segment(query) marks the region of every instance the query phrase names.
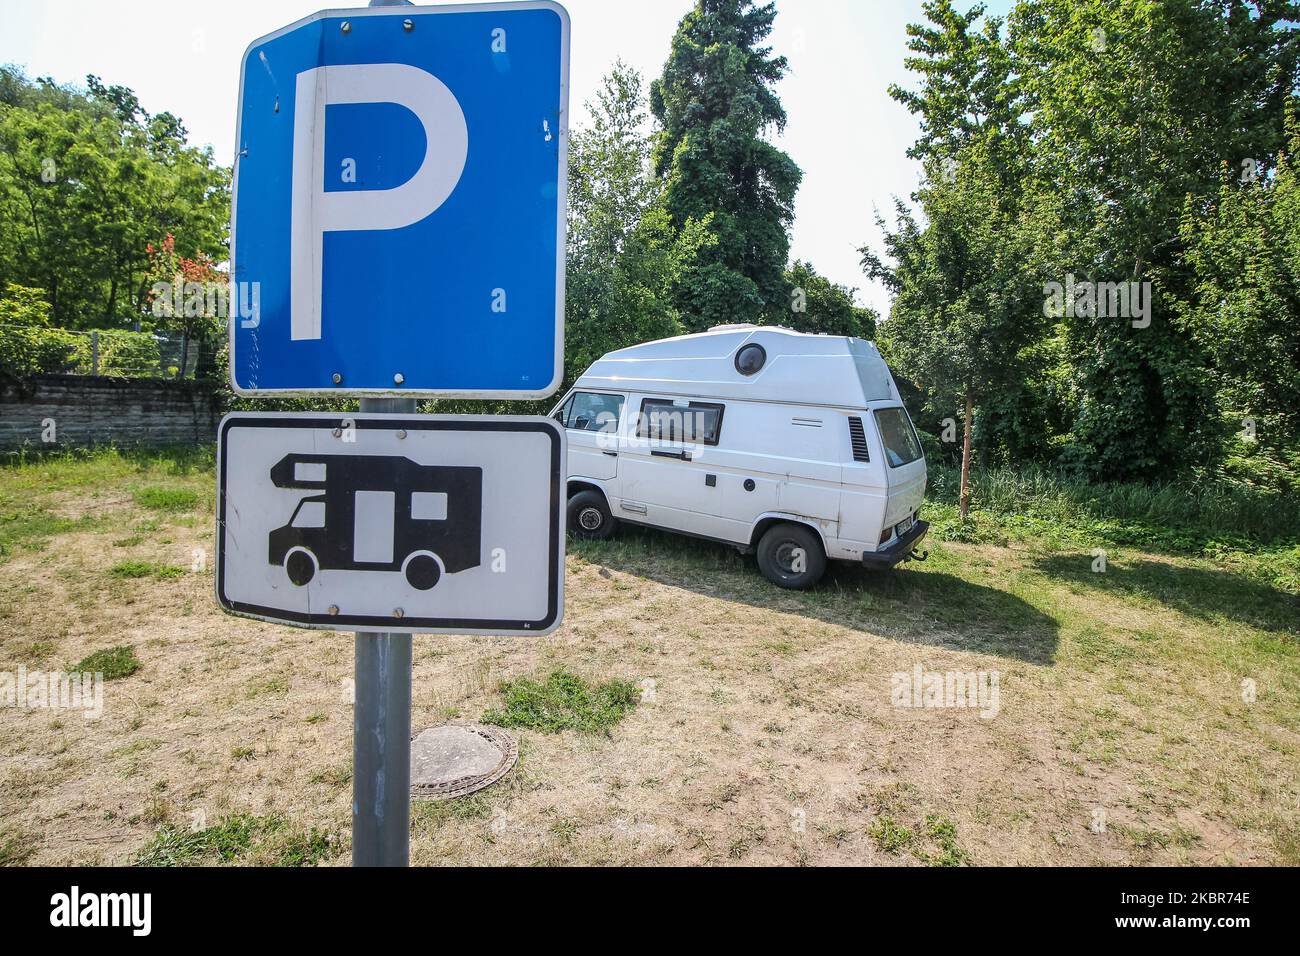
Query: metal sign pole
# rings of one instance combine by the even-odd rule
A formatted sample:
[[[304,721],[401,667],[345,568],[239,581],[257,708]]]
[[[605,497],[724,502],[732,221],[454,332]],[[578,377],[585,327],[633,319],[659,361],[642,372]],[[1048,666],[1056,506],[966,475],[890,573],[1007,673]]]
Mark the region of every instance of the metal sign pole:
[[[408,866],[409,860],[412,635],[403,633],[359,632],[355,634],[355,673],[353,799],[352,815],[353,833],[352,866]],[[414,399],[361,398],[361,412],[414,413],[417,405]]]

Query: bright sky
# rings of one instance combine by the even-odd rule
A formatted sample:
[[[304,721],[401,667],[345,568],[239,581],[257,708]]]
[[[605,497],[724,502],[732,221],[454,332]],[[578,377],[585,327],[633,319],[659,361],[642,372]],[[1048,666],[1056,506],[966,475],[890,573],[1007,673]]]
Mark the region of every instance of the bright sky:
[[[793,232],[792,257],[805,259],[834,281],[859,289],[859,301],[886,314],[889,300],[882,288],[872,287],[861,273],[857,248],[865,243],[880,248],[873,210],[891,212],[893,195],[906,196],[917,186],[918,167],[903,154],[917,134],[914,118],[885,94],[890,82],[912,85],[903,65],[906,23],[921,19],[920,0],[780,0],[771,45],[790,60],[790,72],[778,90],[790,119],[781,143],[804,171]],[[310,0],[135,0],[131,3],[100,0],[5,0],[0,30],[0,62],[21,64],[30,74],[83,85],[88,72],[133,89],[149,112],[169,111],[182,117],[195,144],[211,144],[223,164],[232,161],[240,57],[250,41],[322,8]],[[651,79],[660,73],[678,21],[692,0],[563,0],[572,21],[571,96],[574,123],[581,124],[601,77],[619,57]],[[993,11],[1005,11],[1011,0],[991,0]]]

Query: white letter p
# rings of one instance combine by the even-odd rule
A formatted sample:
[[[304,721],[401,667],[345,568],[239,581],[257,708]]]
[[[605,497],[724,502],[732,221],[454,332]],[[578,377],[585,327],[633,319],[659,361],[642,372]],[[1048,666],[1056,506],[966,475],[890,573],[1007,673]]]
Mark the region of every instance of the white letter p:
[[[291,226],[291,301],[290,328],[292,341],[321,338],[323,238],[330,231],[398,229],[412,224],[431,214],[451,195],[463,172],[468,146],[467,124],[457,99],[443,82],[428,72],[409,65],[392,63],[323,66],[304,71],[297,76],[294,127]],[[394,103],[408,108],[419,120],[426,136],[426,151],[418,171],[402,185],[382,190],[325,191],[324,150],[326,105],[357,103]]]

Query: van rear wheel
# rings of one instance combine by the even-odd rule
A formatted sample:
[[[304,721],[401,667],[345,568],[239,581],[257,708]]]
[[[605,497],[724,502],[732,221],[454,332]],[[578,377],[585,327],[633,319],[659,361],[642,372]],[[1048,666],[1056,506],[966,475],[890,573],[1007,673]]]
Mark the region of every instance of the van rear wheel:
[[[814,586],[823,575],[826,567],[826,559],[819,537],[808,528],[794,523],[781,523],[774,526],[764,533],[758,545],[757,558],[760,570],[769,581],[783,588],[803,590]]]
[[[603,494],[592,490],[584,490],[569,498],[567,514],[568,532],[576,538],[600,540],[609,538],[617,529],[617,520],[613,517]]]

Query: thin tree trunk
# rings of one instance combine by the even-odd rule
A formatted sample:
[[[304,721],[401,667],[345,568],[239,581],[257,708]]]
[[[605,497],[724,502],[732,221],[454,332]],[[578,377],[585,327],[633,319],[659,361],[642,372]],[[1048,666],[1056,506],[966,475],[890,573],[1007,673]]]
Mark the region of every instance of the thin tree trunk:
[[[960,518],[963,522],[968,518],[970,497],[970,471],[972,452],[971,433],[972,429],[973,407],[972,398],[968,392],[965,403],[964,431],[959,503]]]

